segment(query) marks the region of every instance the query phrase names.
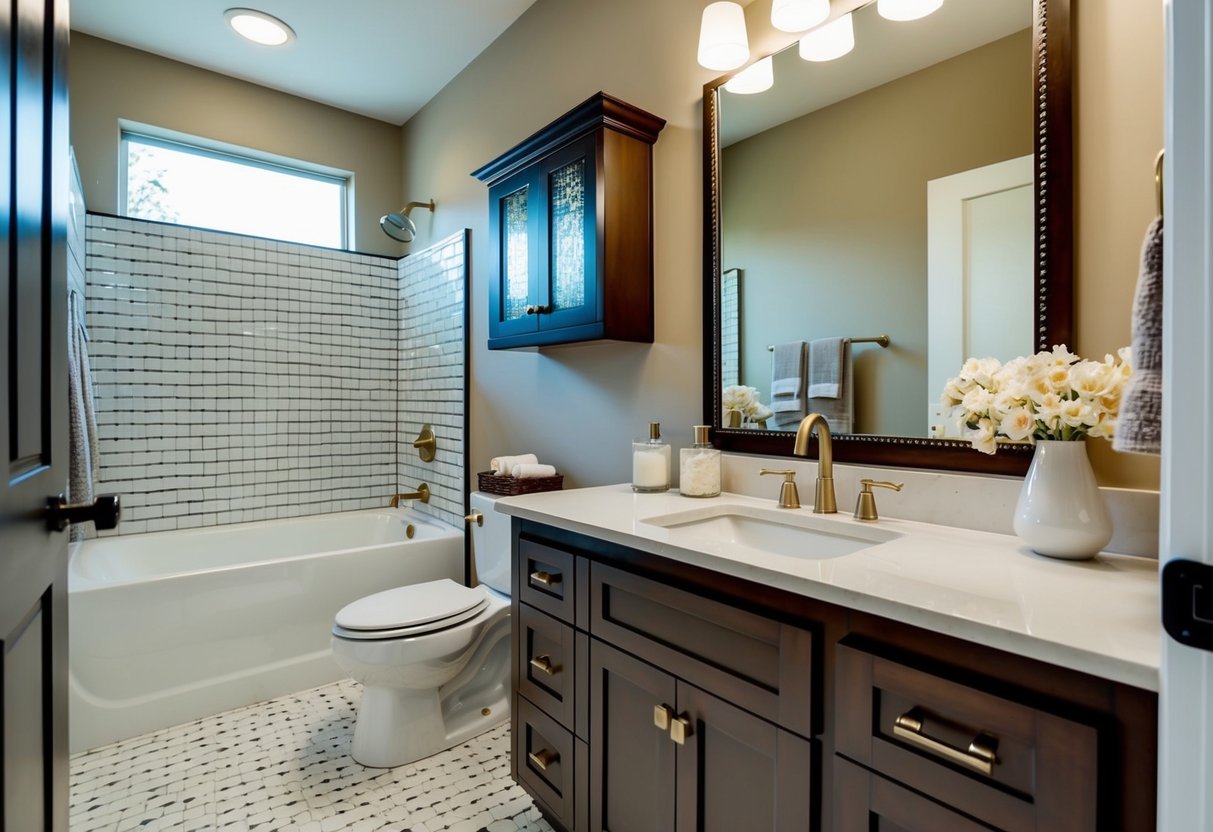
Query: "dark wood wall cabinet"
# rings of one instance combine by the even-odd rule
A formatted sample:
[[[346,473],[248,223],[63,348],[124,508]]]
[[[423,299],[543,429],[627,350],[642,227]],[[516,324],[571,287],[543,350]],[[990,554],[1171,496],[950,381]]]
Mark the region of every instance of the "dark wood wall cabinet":
[[[652,192],[652,147],[666,121],[606,94],[600,92],[510,150],[471,174],[489,186],[489,229],[491,250],[488,348],[495,349],[550,345],[600,339],[647,342],[653,341]]]
[[[737,832],[1005,830],[1009,832],[1155,829],[1156,694],[716,573],[539,523],[514,519],[512,773],[554,825],[570,832]]]

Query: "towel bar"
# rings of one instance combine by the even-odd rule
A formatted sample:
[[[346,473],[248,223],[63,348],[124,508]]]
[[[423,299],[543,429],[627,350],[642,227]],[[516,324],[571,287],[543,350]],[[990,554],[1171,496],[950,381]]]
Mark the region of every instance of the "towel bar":
[[[891,342],[889,337],[886,333],[879,336],[853,338],[849,339],[851,343],[876,343],[882,348],[887,348]],[[767,351],[774,351],[774,345],[767,345]]]

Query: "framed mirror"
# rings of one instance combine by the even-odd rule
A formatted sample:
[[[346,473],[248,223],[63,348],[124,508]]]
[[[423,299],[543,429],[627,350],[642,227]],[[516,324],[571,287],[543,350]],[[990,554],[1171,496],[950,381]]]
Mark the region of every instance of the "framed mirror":
[[[951,0],[920,21],[896,22],[879,17],[875,2],[853,3],[854,49],[829,63],[803,60],[795,43],[772,57],[773,86],[761,93],[741,94],[724,89],[730,75],[704,85],[705,187],[704,418],[721,450],[791,456],[796,425],[804,411],[819,410],[810,394],[824,392],[843,413],[833,433],[834,461],[1022,475],[1030,463],[1032,446],[1007,443],[991,456],[974,451],[936,405],[944,384],[970,355],[1008,359],[1072,341],[1071,17],[1068,0]],[[801,343],[804,364],[822,355],[831,360],[804,367],[799,409],[785,406],[765,422],[739,420],[721,396],[730,385],[752,386],[767,409],[787,398],[788,361]],[[821,366],[833,366],[845,393],[817,385]]]

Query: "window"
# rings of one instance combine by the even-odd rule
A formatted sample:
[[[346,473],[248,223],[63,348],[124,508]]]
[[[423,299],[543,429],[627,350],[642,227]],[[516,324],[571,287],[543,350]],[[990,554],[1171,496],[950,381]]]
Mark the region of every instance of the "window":
[[[127,216],[337,248],[346,247],[349,179],[184,143],[126,131],[122,135],[122,158],[126,169],[123,214]]]

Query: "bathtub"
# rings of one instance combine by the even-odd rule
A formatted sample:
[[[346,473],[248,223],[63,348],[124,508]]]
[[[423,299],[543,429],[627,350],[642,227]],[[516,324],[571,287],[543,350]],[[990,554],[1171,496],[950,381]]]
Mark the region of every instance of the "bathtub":
[[[73,545],[69,567],[69,658],[70,747],[75,752],[337,680],[343,676],[329,653],[330,630],[336,611],[352,600],[385,588],[442,578],[463,579],[464,532],[409,509],[383,509],[91,540]],[[410,540],[405,533],[410,524],[416,532]]]

